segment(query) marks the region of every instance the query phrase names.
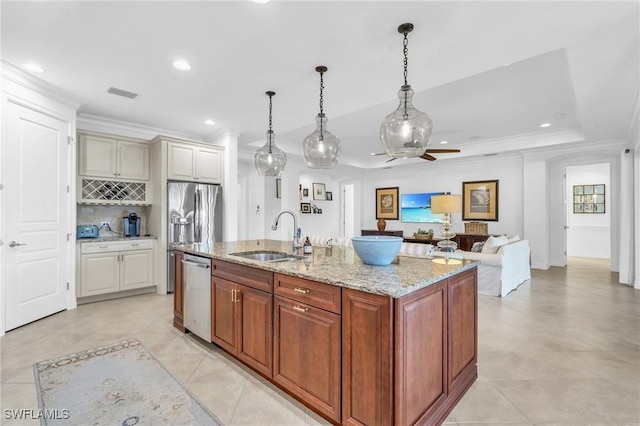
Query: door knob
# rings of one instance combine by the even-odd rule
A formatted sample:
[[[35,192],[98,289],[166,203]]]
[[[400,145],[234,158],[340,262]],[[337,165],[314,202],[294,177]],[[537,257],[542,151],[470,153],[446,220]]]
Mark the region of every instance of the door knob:
[[[10,241],[9,246],[10,247],[12,248],[17,246],[21,246],[28,245],[25,243],[17,243],[14,241]]]

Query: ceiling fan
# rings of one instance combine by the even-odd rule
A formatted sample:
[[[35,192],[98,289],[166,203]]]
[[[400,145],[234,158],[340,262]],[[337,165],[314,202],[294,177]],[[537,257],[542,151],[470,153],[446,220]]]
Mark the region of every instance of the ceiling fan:
[[[423,159],[430,161],[435,161],[437,158],[429,154],[432,153],[457,153],[462,152],[458,149],[430,149],[426,149],[424,154],[419,157]],[[372,153],[369,155],[373,156],[386,155],[386,151],[382,153]],[[385,162],[391,162],[397,158],[391,158]]]

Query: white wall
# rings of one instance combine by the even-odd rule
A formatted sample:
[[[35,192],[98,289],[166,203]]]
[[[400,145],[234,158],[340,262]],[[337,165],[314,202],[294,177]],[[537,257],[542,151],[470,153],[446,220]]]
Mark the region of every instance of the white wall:
[[[302,197],[299,201],[302,203],[308,203],[322,210],[322,214],[300,214],[300,218],[303,234],[308,235],[315,235],[338,236],[341,234],[340,218],[341,217],[340,206],[341,193],[339,180],[335,180],[332,176],[325,172],[315,172],[310,170],[301,172],[299,179],[299,183],[303,189],[308,189],[309,197]],[[314,200],[313,195],[313,183],[321,183],[325,185],[325,190],[332,193],[333,197],[333,201],[318,200]]]
[[[522,158],[517,155],[507,155],[460,160],[452,164],[445,161],[437,162],[422,162],[415,165],[381,170],[379,169],[368,172],[363,180],[361,192],[358,199],[362,206],[362,229],[376,229],[375,206],[375,189],[385,187],[399,187],[399,193],[446,192],[453,194],[462,194],[462,183],[472,181],[499,180],[498,221],[488,221],[488,230],[489,234],[505,234],[510,235],[519,234],[524,238],[523,232],[522,207],[523,203]],[[433,228],[437,236],[442,232],[442,225],[413,223],[403,223],[399,220],[387,220],[387,230],[402,230],[406,237],[410,236],[419,228]],[[452,215],[452,230],[457,233],[465,231],[461,213]]]
[[[602,258],[609,258],[611,253],[610,236],[610,227],[611,213],[610,194],[611,190],[610,181],[610,167],[608,163],[602,163],[580,166],[571,166],[566,168],[567,230],[567,256]],[[573,213],[572,202],[573,185],[589,185],[592,184],[605,184],[605,214],[581,214]]]

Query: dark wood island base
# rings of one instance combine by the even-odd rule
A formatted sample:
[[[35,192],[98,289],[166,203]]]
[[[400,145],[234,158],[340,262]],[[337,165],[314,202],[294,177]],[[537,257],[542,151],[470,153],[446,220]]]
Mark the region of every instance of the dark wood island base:
[[[191,253],[212,257],[212,341],[332,423],[347,425],[437,425],[443,422],[477,377],[477,267],[472,266],[399,297],[377,294],[266,270],[262,268],[222,261],[209,253],[185,250]],[[180,266],[181,252],[176,251],[174,309],[174,327],[186,332],[183,322],[183,279]],[[233,297],[222,291],[226,287],[233,288]],[[243,324],[240,328],[229,328],[229,324]],[[226,305],[233,306],[233,315]]]

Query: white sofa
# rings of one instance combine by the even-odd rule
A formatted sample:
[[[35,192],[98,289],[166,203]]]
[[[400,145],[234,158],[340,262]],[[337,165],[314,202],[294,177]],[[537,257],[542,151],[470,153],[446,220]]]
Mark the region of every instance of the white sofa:
[[[481,263],[478,267],[478,292],[481,294],[504,297],[523,283],[531,278],[530,259],[530,248],[527,240],[520,240],[501,246],[496,254],[464,251],[456,251],[462,253],[464,258],[481,261]]]

